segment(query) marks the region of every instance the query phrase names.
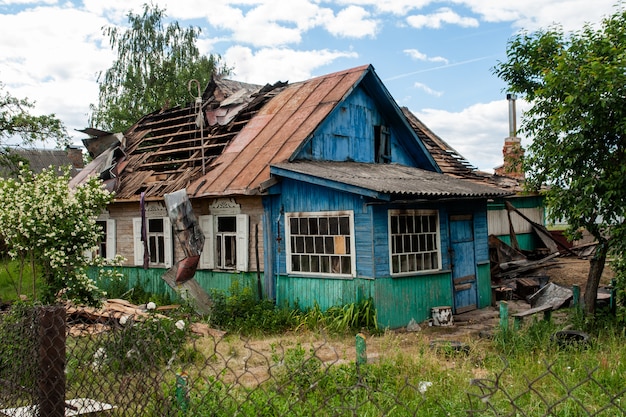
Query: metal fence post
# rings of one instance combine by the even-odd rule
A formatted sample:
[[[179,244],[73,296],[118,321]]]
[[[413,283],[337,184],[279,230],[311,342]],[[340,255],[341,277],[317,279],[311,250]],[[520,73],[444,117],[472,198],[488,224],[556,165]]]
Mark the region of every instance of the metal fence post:
[[[38,417],[65,417],[65,362],[66,358],[65,345],[66,330],[65,321],[65,307],[53,306],[46,306],[39,309],[38,319],[39,345],[39,378],[38,382],[39,404]]]

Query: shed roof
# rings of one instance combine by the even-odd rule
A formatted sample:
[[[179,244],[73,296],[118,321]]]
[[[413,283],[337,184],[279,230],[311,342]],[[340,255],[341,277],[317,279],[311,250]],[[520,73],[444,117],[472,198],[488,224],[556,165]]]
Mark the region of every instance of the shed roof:
[[[511,194],[507,191],[493,186],[471,182],[452,176],[397,164],[379,164],[347,162],[311,161],[294,161],[296,162],[274,164],[271,168],[273,174],[280,176],[323,185],[372,197],[385,200],[406,196],[427,198],[486,198],[503,196]]]
[[[10,152],[27,161],[31,171],[35,173],[39,173],[44,169],[51,167],[58,169],[60,173],[61,167],[70,167],[70,176],[73,177],[79,172],[82,167],[82,152],[76,148],[69,148],[65,150],[59,149],[37,149],[15,148],[10,150]],[[80,162],[74,161],[69,153],[76,151],[79,155]],[[0,175],[5,176],[10,175],[7,171],[6,166],[0,170]]]

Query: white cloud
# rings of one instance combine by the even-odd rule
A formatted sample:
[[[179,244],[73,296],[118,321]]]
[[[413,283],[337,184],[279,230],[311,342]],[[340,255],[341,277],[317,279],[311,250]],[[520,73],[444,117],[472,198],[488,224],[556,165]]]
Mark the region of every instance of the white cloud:
[[[448,64],[448,60],[445,58],[440,56],[430,57],[416,49],[405,49],[403,52],[410,57],[415,60],[431,62],[436,62],[446,64]]]
[[[417,82],[415,84],[414,82],[414,87],[420,89],[424,91],[428,94],[432,96],[439,97],[443,95],[443,92],[438,91],[434,90],[423,83]]]
[[[330,33],[335,36],[353,38],[374,37],[377,32],[378,23],[375,19],[370,19],[370,13],[361,7],[351,6],[340,11],[335,18],[328,21],[325,26]]]
[[[339,0],[336,4],[347,5],[357,5],[372,8],[378,12],[383,13],[389,13],[400,16],[404,15],[412,10],[418,10],[438,0]]]
[[[234,46],[227,50],[223,57],[228,65],[235,68],[235,73],[232,78],[245,82],[260,84],[272,83],[278,81],[288,81],[293,82],[309,79],[315,69],[328,64],[340,58],[355,58],[359,56],[353,52],[333,51],[329,50],[299,51],[281,48],[267,48],[254,51],[248,47]]]
[[[90,104],[97,99],[97,73],[109,67],[113,59],[110,50],[102,45],[103,38],[101,27],[107,22],[100,17],[76,8],[56,7],[32,8],[13,15],[0,15],[0,25],[3,29],[3,35],[0,39],[0,76],[8,91],[15,97],[28,99],[35,102],[34,114],[43,114],[54,113],[63,120],[69,129],[81,128],[87,126],[87,112]]]
[[[545,28],[556,23],[561,24],[566,31],[579,29],[586,23],[600,22],[601,18],[613,13],[616,2],[612,0],[595,0],[591,3],[587,0],[530,0],[513,2],[497,0],[454,0],[454,3],[468,7],[475,13],[480,15],[482,20],[489,22],[505,22],[510,21],[514,27],[532,31],[541,28]]]
[[[444,7],[434,13],[425,15],[411,15],[406,18],[407,23],[411,26],[418,29],[424,28],[439,29],[445,24],[457,25],[463,27],[478,27],[479,23],[477,19],[468,17],[463,17],[458,14],[448,7]]]
[[[466,108],[459,112],[451,112],[443,110],[429,109],[424,109],[414,112],[432,131],[444,140],[461,154],[473,165],[484,171],[491,171],[496,167],[502,164],[502,148],[504,144],[504,140],[508,135],[508,103],[505,99],[486,103],[479,103]]]

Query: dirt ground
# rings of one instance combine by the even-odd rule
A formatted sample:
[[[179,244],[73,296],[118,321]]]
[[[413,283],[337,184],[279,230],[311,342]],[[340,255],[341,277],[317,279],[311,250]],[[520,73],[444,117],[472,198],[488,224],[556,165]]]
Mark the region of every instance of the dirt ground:
[[[234,370],[233,377],[245,384],[253,384],[268,376],[268,358],[276,355],[280,357],[289,349],[299,346],[310,352],[327,364],[354,361],[356,356],[354,337],[337,338],[309,332],[294,332],[294,333],[252,340],[244,340],[228,337],[219,344],[219,348],[229,359],[230,366],[237,368],[237,362],[242,361],[238,365],[245,370],[240,374]],[[476,344],[483,338],[492,334],[499,324],[499,305],[495,302],[493,306],[454,316],[453,326],[431,326],[428,322],[420,323],[414,331],[399,329],[385,332],[382,336],[366,336],[368,361],[373,362],[378,360],[381,356],[401,352],[408,354],[421,351],[425,348],[437,347],[437,343],[466,346]],[[539,270],[533,271],[533,275],[549,275],[549,282],[568,287],[577,284],[584,291],[590,261],[571,257],[558,257]],[[510,315],[532,308],[526,300],[507,300]],[[606,267],[600,286],[608,285],[613,275],[612,271]],[[552,316],[555,321],[559,319],[559,312],[555,311]]]

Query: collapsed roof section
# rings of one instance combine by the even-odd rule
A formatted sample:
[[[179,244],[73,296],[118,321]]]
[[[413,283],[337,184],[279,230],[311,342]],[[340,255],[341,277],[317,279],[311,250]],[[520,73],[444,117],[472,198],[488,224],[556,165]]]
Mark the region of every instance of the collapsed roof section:
[[[157,198],[185,187],[208,171],[213,161],[265,103],[280,91],[285,84],[280,82],[273,85],[261,86],[217,78],[212,78],[201,97],[184,107],[161,109],[143,117],[122,136],[116,134],[117,141],[111,141],[111,134],[99,133],[86,140],[85,145],[98,163],[89,165],[91,169],[83,176],[96,175],[104,180],[110,190],[115,191],[117,200],[138,200],[143,192],[146,199]],[[97,146],[100,142],[107,146]]]

